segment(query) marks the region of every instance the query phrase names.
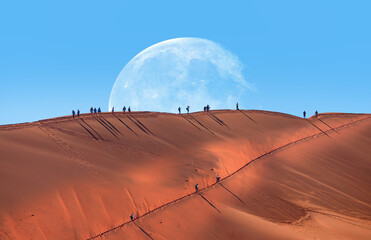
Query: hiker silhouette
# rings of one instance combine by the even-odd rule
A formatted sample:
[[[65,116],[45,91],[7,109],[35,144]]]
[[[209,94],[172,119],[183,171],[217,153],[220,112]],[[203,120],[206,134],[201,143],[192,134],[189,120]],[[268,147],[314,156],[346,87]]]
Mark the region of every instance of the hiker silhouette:
[[[90,108],[90,113],[93,113],[93,107]]]
[[[131,221],[135,220],[134,219],[134,214],[131,214],[130,217]]]
[[[93,111],[95,112],[93,113],[97,113],[97,109],[95,107]]]
[[[216,181],[219,182],[220,180],[220,176],[218,174],[216,177]]]
[[[306,118],[306,111],[303,111],[303,117]]]
[[[187,113],[188,115],[189,111],[190,107],[188,106],[186,107]]]
[[[181,108],[179,106],[178,111],[180,115],[181,113]]]
[[[76,111],[72,110],[72,115],[74,119],[75,113],[75,112]]]
[[[196,192],[199,190],[198,185],[200,184],[196,184],[195,187]]]
[[[99,106],[98,111],[98,113],[101,113],[101,108]]]
[[[128,110],[129,115],[131,113],[131,109],[129,105]]]
[[[78,108],[77,113],[77,117],[81,116],[80,115],[80,112]]]
[[[315,111],[315,115],[317,119],[318,117],[318,111]]]
[[[114,107],[112,107],[112,113],[114,113]]]
[[[210,106],[208,104],[206,107],[207,112],[209,112],[210,108]]]
[[[124,115],[126,111],[126,107],[124,105],[123,109]]]
[[[237,101],[236,106],[236,110],[239,110],[239,106]]]

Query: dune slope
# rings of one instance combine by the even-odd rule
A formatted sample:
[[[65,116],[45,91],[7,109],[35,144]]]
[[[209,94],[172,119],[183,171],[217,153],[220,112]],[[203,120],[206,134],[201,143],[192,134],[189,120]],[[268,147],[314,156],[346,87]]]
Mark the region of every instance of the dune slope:
[[[322,114],[317,118],[304,119],[284,114],[262,111],[225,111],[180,115],[144,112],[137,112],[130,115],[121,113],[85,114],[79,118],[63,117],[25,124],[0,126],[0,239],[226,239],[370,239],[371,232],[371,117],[365,114]],[[131,222],[129,217],[133,213],[136,221]],[[221,182],[216,182],[216,175],[221,176]],[[196,183],[200,190],[195,192]]]

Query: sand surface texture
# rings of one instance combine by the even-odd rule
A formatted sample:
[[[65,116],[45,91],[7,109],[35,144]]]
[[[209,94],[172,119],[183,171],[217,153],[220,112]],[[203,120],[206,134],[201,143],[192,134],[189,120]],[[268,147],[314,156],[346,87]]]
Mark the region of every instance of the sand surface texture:
[[[275,112],[222,110],[180,115],[162,113],[140,112],[125,115],[121,113],[83,114],[79,118],[63,117],[22,124],[0,126],[0,239],[68,239],[286,239],[371,239],[371,115],[331,113],[305,119]],[[195,192],[195,184],[199,184],[199,191]],[[130,221],[133,212],[135,219]],[[221,179],[217,183],[217,174]]]

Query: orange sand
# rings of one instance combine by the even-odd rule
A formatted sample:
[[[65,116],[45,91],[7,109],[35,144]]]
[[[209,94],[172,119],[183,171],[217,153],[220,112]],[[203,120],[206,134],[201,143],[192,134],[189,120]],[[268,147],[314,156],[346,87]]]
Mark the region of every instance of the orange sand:
[[[144,112],[136,112],[131,115],[120,113],[84,114],[78,118],[64,117],[23,124],[0,126],[0,239],[202,239],[371,239],[371,114],[320,114],[319,118],[304,119],[280,113],[261,111],[230,111],[224,110],[180,115]],[[133,212],[136,219],[132,223],[129,217]],[[215,183],[216,175],[220,175],[222,181]],[[199,184],[200,191],[195,193],[195,184]]]

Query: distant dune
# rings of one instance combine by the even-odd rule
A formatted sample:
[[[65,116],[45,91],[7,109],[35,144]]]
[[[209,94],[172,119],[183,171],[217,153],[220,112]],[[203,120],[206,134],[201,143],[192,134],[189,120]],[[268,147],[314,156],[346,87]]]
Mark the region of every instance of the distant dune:
[[[135,112],[130,115],[121,113],[84,114],[74,120],[70,116],[44,120],[32,123],[0,126],[0,239],[68,239],[295,239],[371,239],[371,114],[320,113],[319,118],[304,119],[276,112],[221,110],[180,115],[148,112]],[[130,221],[130,214],[134,214],[134,221]],[[200,191],[194,191],[197,183]],[[221,181],[215,181],[218,174]]]

